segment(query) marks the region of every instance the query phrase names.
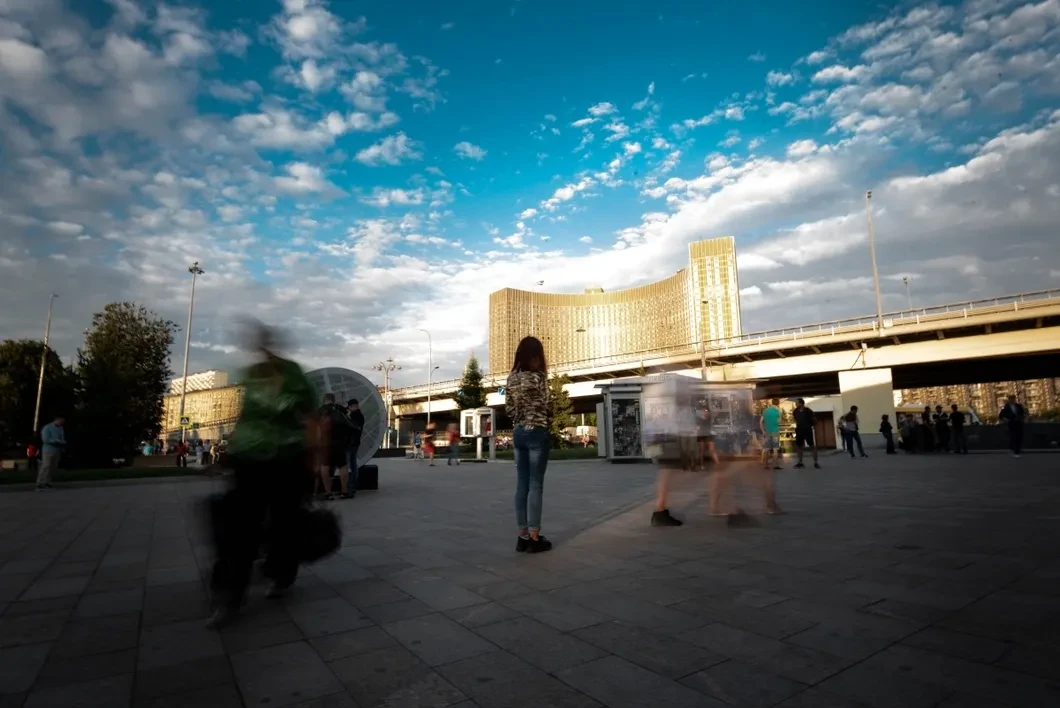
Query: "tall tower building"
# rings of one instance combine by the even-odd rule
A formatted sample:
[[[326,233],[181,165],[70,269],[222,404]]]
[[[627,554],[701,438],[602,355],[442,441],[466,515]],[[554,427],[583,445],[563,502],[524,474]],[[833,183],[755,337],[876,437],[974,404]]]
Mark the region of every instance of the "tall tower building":
[[[660,351],[696,350],[703,341],[709,346],[731,339],[741,333],[739,291],[734,238],[724,237],[691,243],[689,247],[689,266],[660,281],[613,292],[595,286],[577,294],[528,291],[506,288],[490,294],[490,333],[489,368],[492,373],[504,373],[511,367],[516,347],[524,336],[533,335],[542,340],[549,366],[576,366],[580,361],[589,365],[606,357],[650,356]]]
[[[700,339],[706,343],[727,341],[741,334],[741,316],[735,239],[731,236],[689,243],[690,276],[692,281],[692,290],[695,297],[696,318]]]

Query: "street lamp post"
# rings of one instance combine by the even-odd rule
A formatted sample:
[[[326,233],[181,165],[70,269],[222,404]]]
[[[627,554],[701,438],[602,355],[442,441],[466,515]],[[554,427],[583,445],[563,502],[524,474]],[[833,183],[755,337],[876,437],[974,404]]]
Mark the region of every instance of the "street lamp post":
[[[865,200],[867,225],[870,253],[872,265],[875,295],[878,323],[878,332],[879,336],[883,336],[883,319],[881,295],[875,248],[875,243],[871,212],[871,203],[872,193],[870,189],[866,194]]]
[[[907,296],[908,308],[910,312],[913,310],[913,305],[912,303],[908,276],[903,276],[902,280],[905,287],[906,292]]]
[[[189,357],[190,351],[190,342],[196,282],[198,275],[204,274],[204,270],[200,266],[199,262],[195,261],[187,270],[193,276],[190,296],[188,320],[186,334],[186,343],[184,355],[182,383],[180,404],[179,421],[181,428],[181,441],[185,441],[186,427],[183,422],[185,414],[185,407]]]
[[[397,365],[392,357],[373,366],[373,370],[382,372],[384,379],[384,398],[386,410],[386,448],[389,449],[391,445],[391,436],[390,432],[391,424],[390,376],[393,371],[401,370],[401,366]]]
[[[425,329],[420,329],[420,331],[426,334],[428,338],[428,371],[427,402],[427,424],[429,425],[431,421],[431,400],[432,378],[433,372],[436,367],[433,366],[433,351],[432,338],[430,332]]]
[[[50,295],[46,324],[46,330],[40,368],[37,393],[33,421],[33,431],[34,435],[38,432],[39,418],[47,356],[50,334],[50,328],[52,316],[54,299],[58,296],[54,293]]]

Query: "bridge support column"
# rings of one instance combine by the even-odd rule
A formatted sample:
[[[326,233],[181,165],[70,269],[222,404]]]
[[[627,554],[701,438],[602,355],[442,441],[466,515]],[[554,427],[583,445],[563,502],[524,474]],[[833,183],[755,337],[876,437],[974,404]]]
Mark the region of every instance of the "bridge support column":
[[[871,447],[880,453],[886,445],[879,429],[882,414],[887,414],[892,425],[895,426],[896,415],[894,406],[892,372],[890,368],[844,370],[839,372],[839,385],[841,394],[842,414],[846,414],[852,406],[857,406],[860,425],[860,435],[867,452]]]

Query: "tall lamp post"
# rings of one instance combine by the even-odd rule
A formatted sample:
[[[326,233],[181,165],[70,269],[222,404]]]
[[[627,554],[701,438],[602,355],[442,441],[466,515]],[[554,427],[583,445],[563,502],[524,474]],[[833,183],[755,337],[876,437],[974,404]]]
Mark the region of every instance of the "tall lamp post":
[[[38,431],[39,419],[39,415],[42,397],[44,377],[45,373],[50,334],[50,328],[52,316],[54,299],[59,296],[54,293],[50,295],[46,324],[46,330],[40,368],[37,393],[33,421],[33,429],[34,436]]]
[[[401,370],[401,366],[397,365],[391,357],[384,361],[377,364],[372,367],[373,370],[382,372],[384,379],[384,399],[386,410],[386,421],[387,425],[386,438],[386,448],[389,449],[391,445],[391,436],[390,432],[391,424],[390,376],[393,371]]]
[[[193,275],[192,282],[189,306],[188,320],[186,334],[186,343],[184,355],[182,383],[180,405],[179,420],[181,427],[181,441],[185,441],[186,427],[183,422],[185,414],[185,406],[189,356],[190,350],[190,341],[194,303],[196,280],[198,275],[204,274],[204,270],[200,266],[199,262],[195,261],[187,270]]]
[[[432,375],[436,367],[433,366],[433,351],[432,338],[430,332],[425,329],[418,329],[427,335],[428,339],[428,375],[427,398],[427,424],[429,425],[431,421],[431,403]]]
[[[872,265],[876,304],[878,323],[878,335],[883,337],[883,318],[879,276],[877,266],[874,234],[871,211],[871,203],[872,193],[870,189],[866,194],[865,200],[867,225],[870,253]]]
[[[907,296],[908,308],[910,312],[913,310],[913,305],[912,303],[908,276],[903,276],[902,280],[905,287],[906,292]]]

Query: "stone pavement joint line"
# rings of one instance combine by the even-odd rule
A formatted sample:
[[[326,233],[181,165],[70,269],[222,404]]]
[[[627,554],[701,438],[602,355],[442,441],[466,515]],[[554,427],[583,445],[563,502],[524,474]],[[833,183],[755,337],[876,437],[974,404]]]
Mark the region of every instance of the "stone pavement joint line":
[[[53,493],[0,492],[0,708],[398,708],[683,708],[782,706],[788,708],[1060,706],[1060,479],[1050,456],[979,457],[826,458],[825,469],[778,472],[777,495],[788,515],[764,517],[755,489],[737,486],[733,492],[761,525],[737,529],[707,515],[706,476],[687,473],[676,478],[670,508],[687,523],[681,528],[650,528],[655,470],[649,466],[585,462],[551,466],[546,477],[544,530],[557,544],[551,553],[529,556],[514,553],[512,465],[475,465],[440,469],[405,460],[380,460],[382,490],[333,504],[342,514],[345,544],[336,555],[302,571],[290,597],[268,602],[258,582],[241,622],[218,633],[204,629],[211,553],[202,525],[201,499],[218,488],[215,480],[56,489]]]

